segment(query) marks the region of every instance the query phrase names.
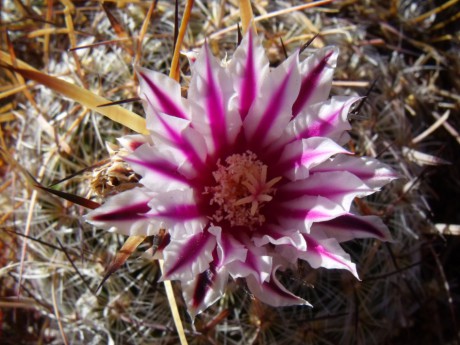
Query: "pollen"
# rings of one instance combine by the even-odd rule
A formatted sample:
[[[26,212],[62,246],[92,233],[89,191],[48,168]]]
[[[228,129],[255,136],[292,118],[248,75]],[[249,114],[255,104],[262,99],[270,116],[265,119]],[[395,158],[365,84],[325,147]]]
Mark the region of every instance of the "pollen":
[[[265,221],[265,217],[261,211],[264,205],[272,200],[276,190],[273,186],[280,181],[281,177],[277,177],[267,181],[267,166],[260,161],[254,153],[248,151],[242,154],[235,154],[226,158],[225,163],[218,161],[217,168],[213,173],[216,185],[205,188],[205,193],[211,195],[210,204],[218,206],[217,210],[210,218],[217,222],[228,221],[231,226],[246,226],[252,228],[262,225]]]

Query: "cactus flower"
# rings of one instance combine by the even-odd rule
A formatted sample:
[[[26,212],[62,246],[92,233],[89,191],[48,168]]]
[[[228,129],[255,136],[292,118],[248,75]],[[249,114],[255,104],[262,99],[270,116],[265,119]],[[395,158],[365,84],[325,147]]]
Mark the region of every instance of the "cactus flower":
[[[307,261],[312,268],[346,269],[358,278],[356,267],[339,243],[356,238],[390,239],[389,230],[377,216],[361,216],[352,211],[353,199],[374,193],[396,176],[390,169],[376,159],[356,156],[342,146],[348,141],[348,112],[356,97],[329,97],[338,51],[332,47],[321,48],[304,59],[297,51],[276,68],[271,69],[259,37],[249,30],[229,62],[224,64],[212,55],[208,46],[204,44],[191,68],[192,75],[187,98],[182,98],[180,84],[162,74],[142,68],[137,69],[140,85],[140,95],[145,109],[149,136],[126,136],[119,141],[129,152],[124,159],[141,178],[140,186],[108,198],[104,204],[87,215],[87,221],[99,227],[114,230],[125,235],[156,235],[162,228],[167,230],[169,242],[162,252],[164,263],[164,279],[180,280],[189,312],[194,317],[221,297],[230,278],[243,278],[253,296],[274,307],[309,303],[289,291],[277,280],[277,272],[296,267],[298,260]]]

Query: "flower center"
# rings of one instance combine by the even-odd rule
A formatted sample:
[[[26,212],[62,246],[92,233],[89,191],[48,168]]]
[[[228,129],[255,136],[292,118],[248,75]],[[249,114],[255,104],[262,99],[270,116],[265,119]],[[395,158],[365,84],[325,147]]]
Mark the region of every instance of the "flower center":
[[[267,182],[267,166],[257,159],[256,155],[250,151],[245,152],[247,153],[230,155],[225,161],[225,165],[218,161],[217,169],[212,173],[217,185],[205,187],[205,194],[211,194],[210,204],[219,206],[211,219],[217,222],[224,220],[229,221],[232,226],[247,226],[252,229],[255,226],[259,226],[265,221],[265,217],[260,211],[264,204],[272,200],[275,190],[273,187],[282,177],[278,177],[274,178]]]

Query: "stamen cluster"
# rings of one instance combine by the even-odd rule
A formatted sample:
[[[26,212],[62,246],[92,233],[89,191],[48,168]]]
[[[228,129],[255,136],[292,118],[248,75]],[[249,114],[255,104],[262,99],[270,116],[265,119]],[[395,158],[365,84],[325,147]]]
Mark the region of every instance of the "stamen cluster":
[[[272,196],[275,192],[274,186],[282,177],[274,178],[267,182],[267,166],[257,159],[256,155],[250,151],[240,154],[233,154],[225,159],[226,166],[222,165],[220,161],[217,162],[217,170],[213,172],[213,176],[216,182],[215,186],[205,188],[205,193],[211,193],[210,205],[217,204],[218,208],[212,217],[213,221],[220,222],[224,220],[229,222],[231,226],[245,226],[251,228],[262,225],[265,221],[265,217],[261,211],[264,204],[272,200]]]

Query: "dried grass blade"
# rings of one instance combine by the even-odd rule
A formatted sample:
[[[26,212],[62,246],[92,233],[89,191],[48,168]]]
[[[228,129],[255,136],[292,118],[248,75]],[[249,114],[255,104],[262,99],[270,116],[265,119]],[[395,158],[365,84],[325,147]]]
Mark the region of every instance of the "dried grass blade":
[[[239,3],[241,22],[242,20],[242,26],[243,34],[244,36],[247,32],[252,22],[252,24],[255,31],[255,25],[253,19],[253,13],[250,0],[240,0]]]
[[[96,291],[98,291],[109,277],[123,265],[136,249],[144,240],[147,236],[130,236],[123,245],[119,252],[116,255],[114,259],[110,264],[106,271],[105,275],[98,287],[97,287]]]
[[[171,64],[170,77],[179,82],[180,77],[179,66],[179,61],[180,51],[182,44],[186,31],[194,3],[194,0],[187,0],[186,6],[184,12],[184,13],[179,32],[175,46],[174,53]]]
[[[137,47],[134,65],[137,66],[141,58],[142,52],[142,43],[143,41],[152,16],[155,9],[157,5],[158,0],[153,0],[150,6],[147,14],[145,18],[138,36],[137,41]]]
[[[70,51],[74,51],[82,49],[87,49],[104,45],[108,45],[120,42],[126,41],[128,38],[124,39],[116,39],[98,42],[91,44],[79,46],[73,48],[67,49]]]
[[[55,77],[50,76],[35,70],[14,67],[10,65],[6,67],[18,73],[24,77],[35,81],[50,88],[59,93],[78,102],[83,105],[139,133],[144,134],[148,134],[145,119],[138,115],[130,111],[119,106],[101,107],[98,105],[110,103],[110,101],[85,89]]]
[[[73,48],[77,46],[76,34],[73,22],[72,16],[75,12],[76,8],[72,1],[68,0],[59,0],[65,7],[63,12],[64,16],[65,23],[68,30],[67,34],[70,42],[70,47]],[[76,71],[78,76],[85,87],[87,86],[86,83],[83,70],[81,64],[80,59],[76,52],[72,51],[71,53],[73,57],[75,64]]]
[[[94,209],[99,208],[100,204],[91,200],[72,194],[56,190],[39,185],[35,186],[40,189],[50,193],[71,202],[90,209]]]
[[[104,107],[116,105],[128,103],[140,101],[142,99],[139,97],[134,97],[130,98],[118,101],[114,101],[106,104],[102,104],[97,107]]]
[[[317,0],[319,1],[309,2],[309,3],[291,7],[284,9],[268,13],[267,14],[258,16],[253,19],[254,23],[257,22],[278,16],[287,14],[293,12],[312,8],[330,4],[334,1],[332,0]],[[237,29],[237,25],[235,24],[215,32],[208,37],[208,39],[214,39],[223,35],[227,33]],[[203,44],[203,41],[198,41],[197,44]]]
[[[22,61],[23,60],[13,58],[11,55],[0,50],[0,61],[3,62],[8,65],[13,65],[18,68],[20,68],[37,71],[35,68]]]
[[[132,44],[132,41],[130,40],[130,36],[123,27],[115,16],[111,13],[108,5],[104,3],[103,2],[102,7],[108,18],[112,27],[114,30],[116,34],[120,39],[127,40],[124,45],[129,55],[133,57],[134,56],[134,52]]]
[[[179,337],[181,345],[186,345],[188,344],[180,317],[177,305],[174,294],[174,291],[170,280],[164,280],[164,284],[168,300],[175,324]],[[159,260],[160,267],[162,272],[164,272],[164,264],[163,260]]]
[[[4,92],[0,93],[0,100],[4,99],[8,97],[17,93],[22,92],[27,88],[27,84],[23,84],[16,87],[14,87]]]
[[[22,75],[18,74],[15,74],[16,77],[20,85],[25,87],[23,91],[24,94],[28,100],[34,107],[34,108],[38,109],[34,98],[28,89],[25,80],[24,80]],[[11,57],[11,62],[12,66],[17,67],[17,61],[16,56],[13,45],[9,38],[8,32],[6,32],[5,36],[8,49],[10,57]]]
[[[43,41],[44,61],[46,68],[49,65],[50,49],[51,33],[46,33],[44,36]],[[47,0],[46,3],[46,21],[51,21],[51,20],[53,16],[53,0]],[[47,22],[45,25],[45,30],[50,29],[51,29],[51,25]]]
[[[415,24],[420,22],[426,19],[435,14],[437,14],[452,6],[456,4],[459,0],[450,0],[439,6],[415,18],[411,20],[411,24]]]

